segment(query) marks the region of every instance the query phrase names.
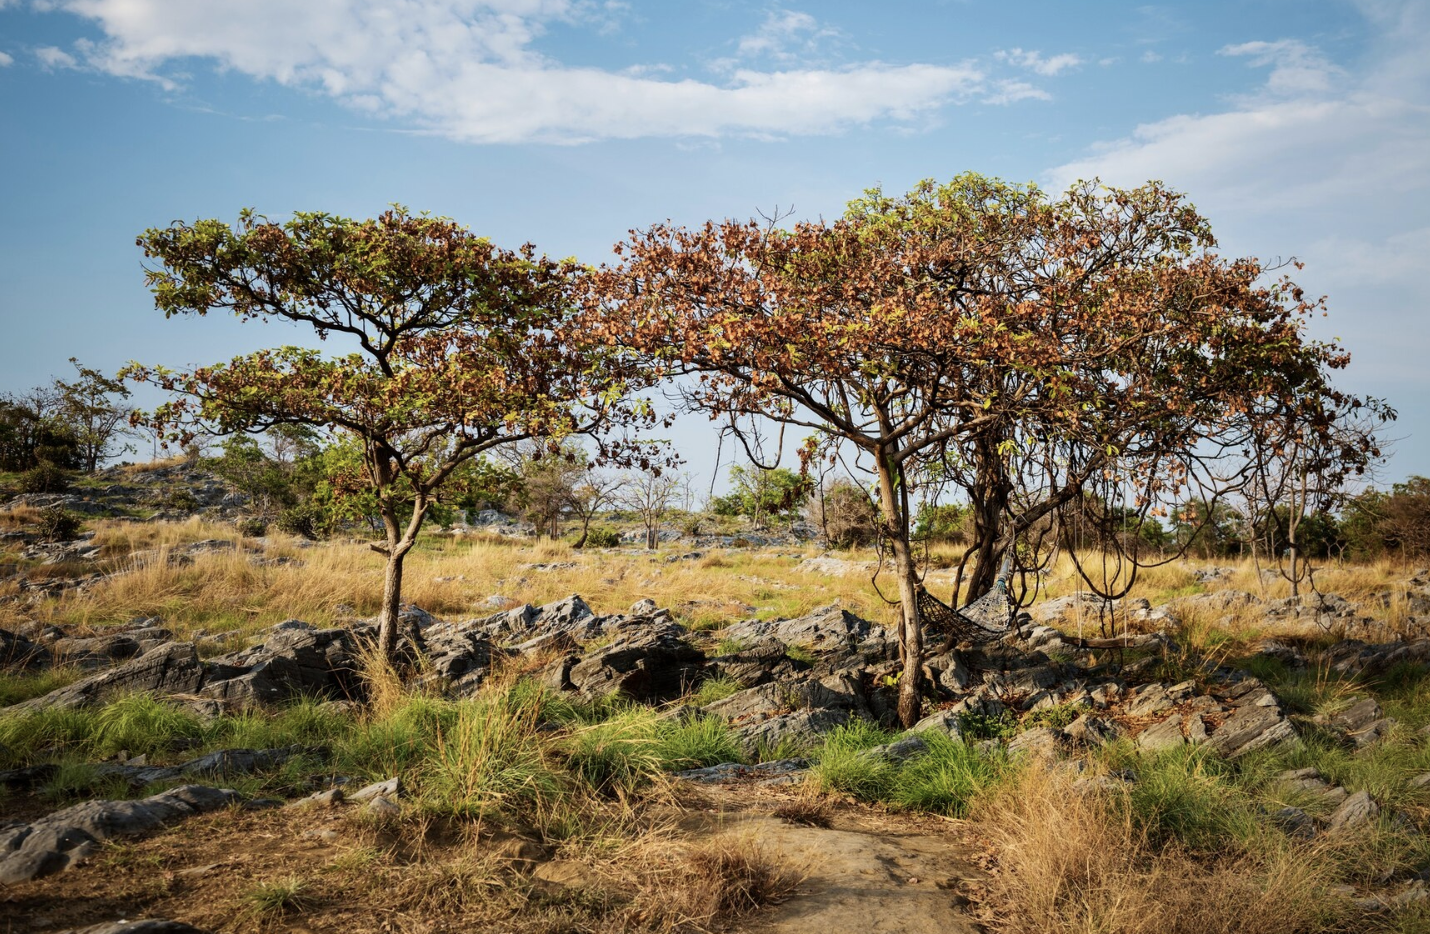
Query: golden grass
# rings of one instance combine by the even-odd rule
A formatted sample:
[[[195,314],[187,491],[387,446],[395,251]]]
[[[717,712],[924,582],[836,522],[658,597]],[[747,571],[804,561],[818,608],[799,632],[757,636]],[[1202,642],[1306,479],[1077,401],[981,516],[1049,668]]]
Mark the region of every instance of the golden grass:
[[[182,465],[188,462],[186,455],[180,454],[168,458],[164,458],[142,463],[128,464],[119,468],[122,473],[128,475],[136,475]]]
[[[876,623],[895,625],[899,612],[883,598],[897,596],[887,566],[876,583],[863,571],[834,575],[796,569],[802,557],[820,553],[814,545],[801,550],[713,550],[696,559],[666,561],[681,550],[575,550],[565,541],[509,539],[490,535],[431,534],[406,558],[403,599],[442,617],[481,616],[494,611],[486,600],[495,594],[536,606],[577,592],[599,612],[616,612],[647,596],[696,630],[716,628],[747,617],[795,617],[834,602]],[[351,615],[375,616],[380,600],[383,559],[360,541],[334,541],[311,546],[291,538],[244,539],[232,527],[194,519],[180,523],[144,523],[98,520],[92,523],[106,568],[122,572],[82,593],[40,603],[33,615],[54,623],[100,627],[155,615],[180,634],[194,630],[251,632],[293,617],[324,626]],[[1159,604],[1208,590],[1239,589],[1271,599],[1290,594],[1284,579],[1261,584],[1252,562],[1187,561],[1143,570],[1131,595]],[[1317,578],[1323,589],[1365,602],[1368,611],[1394,628],[1406,625],[1409,610],[1402,585],[1409,568],[1383,560],[1363,567],[1323,567]],[[1253,607],[1224,613],[1192,613],[1186,622],[1191,639],[1204,648],[1278,634]],[[1065,555],[1045,574],[1040,600],[1087,591]],[[231,542],[232,549],[198,555],[189,563],[168,561],[164,554],[208,538]],[[1212,565],[1231,568],[1230,578],[1203,585],[1195,581],[1195,570]],[[930,573],[929,588],[946,598],[954,576],[947,570]],[[871,550],[842,554],[849,562],[877,561]],[[1089,614],[1083,625],[1096,626],[1096,615]]]
[[[1156,847],[1112,799],[1115,793],[1075,787],[1072,774],[1034,767],[979,806],[977,817],[999,855],[999,870],[989,882],[989,909],[997,919],[995,929],[1012,934],[1303,934],[1330,930],[1333,917],[1346,907],[1328,889],[1335,876],[1332,862],[1308,846],[1254,855],[1229,853],[1210,865],[1173,846]]]

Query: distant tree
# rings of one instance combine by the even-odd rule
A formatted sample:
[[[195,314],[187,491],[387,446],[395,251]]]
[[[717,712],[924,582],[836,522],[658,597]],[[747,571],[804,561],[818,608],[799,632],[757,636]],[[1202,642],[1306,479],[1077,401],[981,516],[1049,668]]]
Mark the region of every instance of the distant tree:
[[[877,539],[879,528],[878,511],[867,490],[847,479],[840,478],[823,485],[810,495],[805,506],[808,521],[819,530],[824,539],[832,546],[847,548],[871,544]]]
[[[1413,476],[1404,482],[1395,484],[1381,506],[1381,517],[1378,523],[1382,539],[1389,550],[1398,551],[1403,557],[1422,559],[1430,555],[1430,478]]]
[[[571,501],[571,508],[574,515],[581,523],[581,531],[578,539],[573,545],[577,548],[585,548],[591,536],[591,524],[596,514],[601,510],[614,504],[623,482],[620,477],[603,473],[594,469],[588,471],[580,484],[574,489]]]
[[[575,512],[577,489],[590,466],[588,455],[576,445],[565,445],[551,452],[538,444],[520,460],[518,469],[521,481],[512,499],[537,536],[560,538],[563,520]]]
[[[0,396],[0,471],[28,471],[44,466],[59,470],[74,470],[82,465],[80,443],[74,430],[61,415],[62,399],[52,386],[43,386],[22,393]]]
[[[788,521],[799,515],[812,486],[808,478],[786,468],[777,467],[765,468],[753,464],[748,466],[733,465],[729,473],[733,488],[729,493],[712,501],[712,511],[719,515],[744,516],[750,519],[756,528],[765,528],[771,521]]]
[[[1037,190],[967,173],[944,185],[926,181],[901,198],[871,190],[834,223],[713,222],[694,229],[656,225],[619,246],[620,264],[594,276],[588,321],[592,336],[625,348],[674,373],[694,373],[686,404],[723,419],[764,418],[815,432],[803,452],[809,462],[839,446],[854,451],[871,470],[899,585],[903,663],[898,714],[907,727],[920,716],[923,639],[918,601],[919,573],[909,539],[915,488],[936,467],[964,489],[974,507],[972,596],[993,588],[1001,557],[1090,484],[1115,475],[1140,503],[1173,500],[1207,446],[1235,449],[1256,426],[1247,416],[1252,407],[1295,414],[1314,427],[1332,393],[1326,371],[1345,364],[1339,348],[1305,341],[1301,322],[1318,307],[1290,283],[1260,284],[1265,268],[1254,260],[1227,261],[1215,255],[1209,226],[1182,197],[1155,184],[1127,191],[1081,182],[1056,200]]]
[[[132,451],[133,447],[126,439],[131,434],[130,423],[131,407],[126,404],[131,393],[121,380],[107,376],[100,371],[83,366],[73,356],[69,361],[77,371],[77,378],[70,382],[55,380],[54,388],[58,403],[58,416],[68,427],[77,445],[81,469],[93,474],[106,459]]]
[[[655,549],[659,543],[659,535],[662,523],[681,497],[685,480],[676,473],[669,471],[646,470],[630,472],[623,477],[621,485],[614,498],[618,506],[635,514],[644,529],[645,544],[648,549]]]
[[[371,547],[387,559],[380,619],[379,649],[391,659],[397,646],[403,563],[445,483],[483,451],[537,437],[556,445],[572,434],[588,433],[601,439],[644,416],[640,405],[626,400],[625,390],[639,373],[620,359],[569,339],[570,289],[581,268],[537,257],[530,244],[515,252],[500,249],[447,219],[418,216],[396,207],[374,220],[353,220],[321,213],[298,213],[282,225],[245,210],[234,227],[215,219],[148,230],[137,239],[146,256],[159,262],[147,275],[158,308],[168,316],[227,309],[244,320],[280,320],[310,327],[320,340],[337,339],[346,352],[337,357],[294,346],[265,350],[184,372],[131,363],[124,376],[169,390],[178,396],[147,418],[183,444],[202,429],[220,435],[269,430],[280,425],[304,425],[345,435],[361,450],[361,476],[348,479],[371,497],[385,535]]]

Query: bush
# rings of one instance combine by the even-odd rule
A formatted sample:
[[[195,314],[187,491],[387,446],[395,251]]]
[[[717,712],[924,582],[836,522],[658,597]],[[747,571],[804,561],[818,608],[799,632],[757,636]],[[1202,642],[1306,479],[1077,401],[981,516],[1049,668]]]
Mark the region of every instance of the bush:
[[[63,493],[69,489],[71,482],[70,472],[50,463],[43,463],[22,473],[19,479],[20,492],[25,493]]]
[[[969,537],[968,523],[972,519],[969,507],[958,504],[936,505],[929,503],[921,505],[915,517],[914,538],[921,540],[966,541]]]
[[[589,531],[586,541],[586,547],[607,548],[619,546],[621,542],[620,535],[614,528],[602,526],[593,528]]]
[[[72,540],[78,535],[83,521],[78,515],[53,505],[40,511],[37,527],[41,540],[48,542],[60,542]]]
[[[285,509],[280,513],[276,521],[278,529],[287,534],[294,535],[311,540],[315,540],[319,537],[318,532],[318,516],[316,511],[310,504],[303,504]]]
[[[870,544],[877,539],[879,514],[875,505],[865,490],[848,480],[837,480],[813,494],[805,511],[810,524],[820,529],[826,540],[831,546],[847,548]]]
[[[266,534],[268,524],[264,519],[257,517],[244,517],[235,522],[236,530],[245,537],[260,537]]]

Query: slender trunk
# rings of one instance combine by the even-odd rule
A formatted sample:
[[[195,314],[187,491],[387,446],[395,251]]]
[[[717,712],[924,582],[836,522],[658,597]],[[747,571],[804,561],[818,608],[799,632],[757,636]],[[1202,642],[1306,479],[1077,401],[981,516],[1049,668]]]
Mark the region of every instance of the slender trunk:
[[[973,533],[977,548],[973,570],[969,580],[966,599],[970,602],[987,594],[996,584],[997,574],[1003,548],[1001,523],[1008,504],[1012,487],[1005,474],[996,444],[990,439],[979,439],[975,446],[978,474],[970,506],[973,519]]]
[[[384,588],[379,627],[379,647],[383,658],[390,663],[395,659],[398,640],[401,598],[401,590],[405,552],[394,551],[388,557],[384,579]]]
[[[917,601],[917,580],[909,534],[907,492],[902,470],[890,463],[888,451],[880,449],[876,454],[881,503],[884,512],[886,533],[891,544],[900,591],[902,618],[900,641],[903,665],[898,704],[898,713],[901,725],[908,729],[920,720],[923,649],[921,622]]]

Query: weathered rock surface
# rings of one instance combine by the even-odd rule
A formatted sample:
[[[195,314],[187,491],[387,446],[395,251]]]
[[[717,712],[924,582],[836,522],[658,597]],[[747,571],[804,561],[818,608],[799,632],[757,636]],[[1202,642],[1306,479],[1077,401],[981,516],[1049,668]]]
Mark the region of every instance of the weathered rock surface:
[[[108,922],[60,933],[64,934],[207,934],[202,930],[186,923],[164,919],[137,919]]]
[[[664,623],[644,631],[636,630],[572,664],[566,676],[572,689],[588,696],[599,696],[615,691],[642,701],[661,701],[673,699],[688,691],[699,679],[704,654],[684,640],[684,628],[672,623]]]
[[[749,620],[729,626],[725,631],[725,637],[753,643],[773,638],[787,646],[800,646],[816,653],[858,657],[870,661],[893,658],[898,645],[885,630],[834,604],[797,619],[771,621]]]
[[[80,680],[41,697],[16,705],[15,709],[74,708],[94,704],[122,694],[141,692],[161,694],[194,693],[204,681],[206,672],[192,642],[177,642],[163,646],[109,670]]]
[[[319,630],[288,628],[277,632],[260,645],[212,660],[205,667],[203,688],[196,692],[237,708],[276,704],[298,696],[339,698],[355,696],[358,690],[356,653],[357,643],[352,633],[344,629]]]
[[[138,801],[91,801],[72,806],[30,823],[0,830],[0,884],[11,884],[63,871],[90,854],[100,842],[118,837],[140,835],[183,818],[230,805],[239,799],[235,791],[188,784]]]

